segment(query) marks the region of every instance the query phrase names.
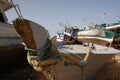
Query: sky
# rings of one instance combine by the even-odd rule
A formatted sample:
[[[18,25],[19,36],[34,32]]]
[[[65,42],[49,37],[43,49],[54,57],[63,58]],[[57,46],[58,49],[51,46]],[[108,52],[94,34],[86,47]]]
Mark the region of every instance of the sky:
[[[58,24],[60,23],[65,24],[70,24],[72,26],[78,26],[80,29],[84,27],[82,26],[85,25],[89,23],[100,23],[102,19],[102,16],[105,12],[106,14],[103,19],[103,23],[108,22],[115,22],[119,20],[120,12],[120,0],[13,0],[15,4],[18,4],[20,8],[22,14],[25,19],[28,19],[37,23],[45,27],[49,32],[51,37],[55,35],[56,33],[62,29],[64,28]],[[9,10],[7,13],[7,14],[9,21],[10,22],[17,17],[14,10]]]

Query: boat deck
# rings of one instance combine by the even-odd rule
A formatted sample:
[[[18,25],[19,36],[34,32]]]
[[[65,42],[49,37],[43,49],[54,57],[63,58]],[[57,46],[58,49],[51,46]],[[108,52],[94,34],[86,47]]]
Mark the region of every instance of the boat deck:
[[[67,55],[67,53],[78,54],[85,54],[86,52],[85,47],[86,49],[86,46],[78,44],[68,45],[69,44],[65,45],[59,44],[61,45],[57,45],[58,49],[58,51],[62,53],[66,53]],[[91,45],[89,46],[87,47],[89,47],[92,54],[116,54],[120,53],[120,51],[115,49],[111,47],[107,47],[93,44],[95,45],[93,45],[94,47],[94,48],[93,50]]]

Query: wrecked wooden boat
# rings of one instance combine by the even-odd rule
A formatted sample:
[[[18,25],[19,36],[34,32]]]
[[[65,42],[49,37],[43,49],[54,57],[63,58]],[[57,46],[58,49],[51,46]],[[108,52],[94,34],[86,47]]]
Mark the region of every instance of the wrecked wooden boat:
[[[8,67],[8,65],[12,65],[12,64],[22,60],[25,56],[24,52],[25,54],[24,46],[22,44],[22,40],[19,34],[17,33],[12,24],[8,23],[7,18],[5,12],[14,7],[15,5],[9,0],[10,1],[6,0],[0,0],[0,7],[1,5],[0,10],[0,67]]]
[[[17,19],[13,21],[15,28],[17,31],[21,36],[26,47],[26,50],[28,50],[27,57],[28,63],[32,65],[35,70],[44,74],[47,80],[87,80],[92,80],[92,79],[96,73],[101,67],[102,66],[114,56],[120,52],[120,51],[112,48],[94,44],[89,43],[89,45],[76,44],[76,43],[70,45],[63,41],[57,41],[56,36],[50,39],[49,38],[49,34],[47,30],[42,26],[36,23],[29,20],[23,19]]]

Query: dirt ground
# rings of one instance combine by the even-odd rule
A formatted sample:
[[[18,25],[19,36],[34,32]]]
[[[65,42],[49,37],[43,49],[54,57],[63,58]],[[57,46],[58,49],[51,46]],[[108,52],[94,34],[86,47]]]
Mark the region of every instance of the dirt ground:
[[[27,61],[23,62],[22,62],[18,64],[14,65],[11,67],[9,65],[9,68],[1,68],[0,73],[0,80],[46,80],[44,76],[40,73],[39,73],[34,70],[33,69],[27,62]],[[102,68],[98,71],[93,80],[120,80],[120,55],[116,55],[115,58],[114,60],[114,58],[103,66],[104,67],[100,67]]]

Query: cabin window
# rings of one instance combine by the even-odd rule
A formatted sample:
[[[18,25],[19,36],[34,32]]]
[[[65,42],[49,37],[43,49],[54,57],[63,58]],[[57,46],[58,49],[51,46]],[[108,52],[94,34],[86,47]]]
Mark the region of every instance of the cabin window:
[[[6,23],[5,22],[2,12],[0,12],[0,22]]]

